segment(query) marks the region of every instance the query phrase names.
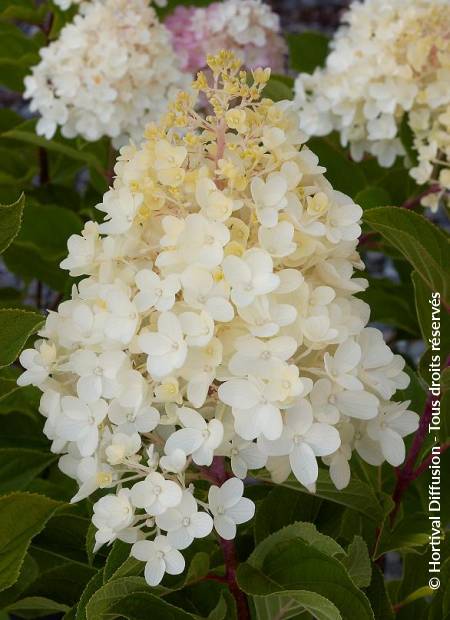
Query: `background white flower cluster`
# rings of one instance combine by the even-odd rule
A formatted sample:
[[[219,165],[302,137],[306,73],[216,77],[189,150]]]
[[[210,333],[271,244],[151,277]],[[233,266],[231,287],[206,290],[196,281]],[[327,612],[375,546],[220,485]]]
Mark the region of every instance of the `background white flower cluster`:
[[[257,100],[270,72],[257,69],[251,87],[233,55],[224,52],[209,61],[217,86],[210,86],[202,73],[193,86],[213,105],[214,115],[203,118],[194,109],[195,101],[181,93],[160,125],[148,126],[143,147],[123,147],[116,166],[116,180],[97,208],[106,214],[102,223],[88,222],[82,234],[69,238],[69,255],[61,265],[74,276],[86,276],[72,290],[72,298],[50,313],[34,349],[23,352],[19,361],[26,368],[18,383],[37,385],[43,392],[39,411],[46,417],[45,432],[60,457],[60,468],[78,481],[80,488],[74,502],[101,488],[113,489],[93,506],[97,547],[118,538],[133,544],[131,554],[146,563],[146,580],[155,586],[166,573],[177,574],[184,569],[182,550],[214,528],[223,539],[234,538],[237,525],[251,519],[255,505],[242,496],[248,471],[267,467],[275,481],[285,480],[291,472],[304,487],[314,491],[321,458],[338,490],[350,481],[349,461],[354,450],[368,463],[400,465],[405,453],[403,437],[417,428],[418,416],[408,410],[408,403],[390,402],[396,390],[408,386],[402,357],[393,354],[377,329],[366,327],[371,309],[354,295],[366,287],[366,281],[353,273],[363,267],[357,252],[361,208],[331,187],[315,154],[304,145],[305,135],[298,130],[299,116],[288,101]],[[199,478],[214,479],[212,466],[217,455],[229,459],[232,476],[221,485],[211,484],[207,498],[192,483]]]
[[[145,123],[159,118],[166,108],[167,100],[179,89],[187,86],[187,77],[180,71],[178,59],[173,50],[168,32],[146,0],[97,0],[81,3],[79,13],[74,20],[63,28],[57,39],[40,50],[41,60],[25,80],[25,97],[31,99],[30,110],[39,112],[40,117],[35,130],[50,140],[59,125],[64,136],[70,138],[79,135],[94,142],[103,136],[112,137],[116,144],[122,144],[130,138],[140,140]]]
[[[366,152],[375,155],[381,165],[388,167],[394,163],[396,156],[406,154],[400,136],[402,123],[406,123],[413,135],[413,146],[417,154],[418,162],[409,162],[411,174],[420,185],[433,180],[439,182],[444,190],[450,189],[450,92],[448,86],[450,79],[450,16],[448,0],[392,0],[386,3],[374,0],[353,3],[343,19],[343,24],[334,36],[325,68],[317,68],[312,75],[301,73],[296,80],[296,101],[300,110],[300,127],[310,135],[325,135],[334,130],[339,131],[343,145],[349,144],[353,158],[359,161]],[[424,205],[437,207],[439,194],[426,197]]]

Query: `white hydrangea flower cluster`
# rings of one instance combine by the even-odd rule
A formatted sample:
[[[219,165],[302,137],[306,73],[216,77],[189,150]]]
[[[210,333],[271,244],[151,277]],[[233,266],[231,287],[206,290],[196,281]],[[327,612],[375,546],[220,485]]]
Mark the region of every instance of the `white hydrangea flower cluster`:
[[[234,539],[237,525],[252,518],[255,505],[242,495],[248,471],[267,467],[276,482],[291,474],[313,492],[319,471],[318,458],[327,466],[338,490],[350,482],[349,460],[354,449],[367,463],[400,465],[405,455],[403,437],[417,429],[418,416],[408,410],[408,403],[389,402],[395,391],[408,385],[403,358],[392,353],[378,330],[367,327],[370,309],[353,294],[366,288],[366,281],[352,275],[363,266],[356,250],[361,210],[350,198],[332,189],[316,156],[306,147],[292,103],[259,98],[270,71],[255,69],[251,87],[235,56],[226,51],[208,59],[213,84],[200,72],[193,88],[210,102],[213,112],[204,118],[195,111],[195,97],[182,92],[160,124],[148,126],[143,147],[124,146],[116,164],[114,184],[97,207],[107,214],[101,224],[88,221],[82,234],[69,238],[69,255],[60,266],[83,278],[55,313],[51,311],[34,349],[22,352],[20,385],[34,384],[43,391],[40,410],[46,418],[44,431],[61,457],[60,468],[80,483],[74,502],[100,489],[112,489],[93,506],[97,546],[119,539],[132,543],[131,555],[146,562],[146,579],[155,586],[165,573],[178,574],[185,567],[181,551],[214,529],[224,539]],[[217,464],[225,460],[231,472],[209,488],[207,499],[193,483],[200,478],[217,482]]]
[[[343,145],[350,144],[352,156],[357,161],[361,160],[365,152],[373,154],[382,166],[390,167],[397,156],[406,154],[399,136],[401,123],[406,121],[413,135],[413,145],[418,157],[417,166],[410,162],[410,174],[420,184],[431,182],[440,184],[442,192],[427,197],[423,205],[437,207],[441,193],[450,189],[450,41],[450,13],[448,0],[365,0],[353,3],[344,17],[344,21],[331,43],[331,50],[324,69],[316,69],[312,75],[300,74],[296,81],[296,101],[301,111],[300,127],[310,135],[325,135],[334,130],[339,131]]]
[[[41,60],[25,80],[25,98],[31,99],[30,110],[38,112],[41,117],[37,124],[37,133],[51,139],[59,125],[64,136],[70,138],[80,135],[87,140],[94,141],[104,136],[112,137],[118,146],[129,138],[139,140],[146,124],[159,118],[166,109],[168,99],[187,84],[188,77],[181,72],[178,61],[170,42],[170,35],[146,0],[96,0],[81,4],[79,14],[62,29],[58,39],[40,51]]]

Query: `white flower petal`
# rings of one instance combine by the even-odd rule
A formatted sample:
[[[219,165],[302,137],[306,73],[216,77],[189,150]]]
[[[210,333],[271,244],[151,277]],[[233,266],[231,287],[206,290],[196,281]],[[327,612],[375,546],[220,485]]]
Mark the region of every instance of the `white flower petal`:
[[[214,527],[217,532],[223,539],[227,540],[231,540],[235,538],[237,529],[234,521],[230,518],[225,515],[219,515],[214,517]]]
[[[157,586],[161,581],[164,575],[166,567],[164,560],[155,556],[147,562],[144,570],[144,574],[146,582],[151,586]]]
[[[224,507],[227,509],[235,505],[243,495],[244,487],[242,480],[235,478],[229,478],[220,488],[220,500]]]
[[[313,451],[309,445],[303,442],[295,446],[290,456],[290,462],[293,473],[299,482],[306,486],[311,485],[316,482],[318,475],[318,467],[316,457]]]
[[[399,466],[405,460],[405,445],[403,440],[399,434],[393,430],[386,428],[380,432],[380,444],[382,452],[387,462],[391,465],[395,467]]]
[[[203,438],[200,430],[189,428],[183,428],[170,435],[165,445],[165,450],[167,455],[176,450],[181,450],[187,455],[191,454],[201,446],[203,442]]]
[[[246,522],[253,518],[255,511],[255,506],[254,502],[247,498],[242,497],[235,505],[227,509],[226,514],[229,517],[233,519],[236,524],[241,524]]]
[[[182,526],[177,529],[171,530],[167,533],[167,538],[170,544],[176,549],[182,550],[185,549],[191,545],[193,541],[193,538],[186,527]]]
[[[260,395],[256,387],[247,381],[243,380],[231,380],[222,384],[219,388],[218,392],[220,400],[225,404],[242,409],[248,409],[256,405],[259,401]]]
[[[197,512],[191,516],[191,523],[190,528],[195,534],[195,538],[202,538],[207,536],[211,533],[213,526],[213,520],[210,515],[205,512]]]
[[[341,442],[339,433],[335,427],[322,423],[314,423],[305,435],[305,440],[312,449],[316,456],[323,456],[331,454],[339,448]]]

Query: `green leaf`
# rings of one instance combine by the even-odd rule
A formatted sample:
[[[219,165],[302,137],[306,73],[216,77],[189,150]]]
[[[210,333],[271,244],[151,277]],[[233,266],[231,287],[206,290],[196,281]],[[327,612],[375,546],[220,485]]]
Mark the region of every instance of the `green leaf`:
[[[298,538],[290,538],[280,539],[274,534],[258,546],[247,561],[239,566],[237,576],[239,586],[248,594],[263,596],[293,590],[306,590],[317,594],[332,602],[338,608],[343,620],[373,620],[373,615],[367,598],[354,584],[343,565],[339,560]]]
[[[275,102],[283,100],[293,100],[293,83],[290,79],[285,76],[280,76],[275,74],[271,76],[265,87],[263,91],[263,96],[267,98],[271,99]]]
[[[412,294],[411,287],[396,284],[384,278],[369,278],[369,286],[365,291],[358,293],[358,297],[370,305],[371,313],[371,320],[393,326],[415,337],[419,336],[419,328],[413,305]]]
[[[1,369],[2,374],[6,371],[17,371],[8,376],[2,376],[0,379],[0,414],[20,413],[24,413],[35,419],[38,410],[40,398],[42,393],[39,389],[33,386],[27,386],[21,387],[17,385],[17,378],[21,373],[21,369],[9,367]],[[35,436],[35,440],[39,439],[39,444],[46,443],[45,437],[39,438]],[[0,445],[5,445],[1,440],[6,437],[7,433],[5,431],[0,437]]]
[[[159,620],[194,620],[194,616],[174,606],[152,594],[148,593],[139,592],[130,597],[124,598],[115,604],[112,608],[111,613],[121,617],[125,617],[129,620],[147,620],[153,617]]]
[[[402,579],[397,590],[394,594],[396,603],[405,599],[413,592],[426,586],[430,577],[428,570],[429,569],[428,562],[424,562],[424,556],[419,554],[411,553],[402,555]],[[443,557],[445,557],[445,542],[442,550],[444,551]]]
[[[431,526],[427,515],[420,513],[406,515],[391,531],[385,527],[377,548],[378,552],[377,557],[379,557],[390,551],[401,551],[405,553],[411,552],[422,553],[423,547],[429,543],[429,536]]]
[[[357,193],[354,198],[356,204],[360,205],[364,210],[391,204],[391,199],[390,194],[383,187],[375,186],[369,186],[362,190]]]
[[[405,167],[403,163],[399,165],[395,164],[391,169],[381,168],[382,174],[378,175],[376,181],[379,186],[388,189],[391,198],[390,205],[401,205],[408,200],[420,190],[419,186],[414,181]],[[358,164],[365,168],[363,165],[365,162]],[[381,207],[385,205],[378,205]]]
[[[0,498],[0,591],[9,587],[15,583],[19,576],[21,566],[28,548],[33,537],[41,531],[50,517],[54,514],[60,503],[43,496],[24,493],[13,493],[13,494]]]
[[[319,470],[319,474],[316,486],[315,496],[334,502],[360,512],[376,523],[381,523],[385,517],[392,509],[392,503],[389,497],[383,494],[379,499],[371,486],[353,477],[348,486],[342,490],[337,490],[331,480],[328,473],[323,470]],[[310,492],[293,477],[291,476],[284,482],[280,484],[285,487],[297,491],[301,493],[310,495]],[[270,475],[261,473],[255,478],[263,482],[270,482]]]
[[[331,601],[315,592],[304,590],[288,590],[279,595],[278,593],[266,596],[253,596],[253,602],[255,607],[257,620],[272,620],[276,618],[279,620],[287,620],[290,618],[296,618],[306,611],[318,620],[341,620],[342,617],[338,609]]]
[[[448,259],[450,247],[449,238],[446,234],[423,216],[406,209],[391,207],[383,207],[366,211],[363,218],[372,228],[380,233],[392,246],[400,251],[420,275],[429,288],[434,291],[439,291],[446,302],[450,304],[450,263]]]
[[[44,18],[47,10],[47,6],[44,2],[40,7],[30,6],[29,0],[14,0],[9,2],[3,0],[0,10],[0,21],[13,20],[21,20],[32,23],[40,24]]]
[[[26,554],[20,570],[19,576],[16,582],[10,587],[4,590],[0,594],[0,609],[4,609],[17,600],[23,595],[23,593],[27,588],[37,577],[39,573],[38,563],[32,558],[30,554]]]
[[[384,576],[377,565],[373,565],[372,576],[371,582],[366,592],[368,598],[371,604],[375,619],[376,620],[394,620],[394,615],[391,602],[388,595],[384,578]]]
[[[37,62],[40,59],[34,55],[28,55],[17,59],[0,58],[0,84],[10,90],[19,91],[23,88],[23,83],[31,65]]]
[[[31,66],[39,61],[38,48],[44,41],[44,37],[40,31],[34,36],[27,35],[17,27],[12,24],[0,23],[0,83],[12,90],[19,91],[23,91],[23,81],[25,77],[30,71]]]
[[[237,620],[236,604],[233,596],[229,590],[221,592],[219,600],[215,608],[208,614],[207,619],[210,620]]]
[[[196,552],[193,557],[185,574],[183,586],[189,585],[198,581],[204,577],[208,574],[210,565],[209,560],[209,555],[204,552]]]
[[[80,150],[74,147],[74,142],[63,138],[59,136],[55,136],[52,140],[48,140],[41,136],[37,135],[35,130],[36,120],[27,120],[21,124],[1,134],[0,137],[7,140],[12,140],[24,143],[30,144],[63,154],[72,159],[79,161],[84,165],[93,167],[99,174],[104,175],[104,167],[97,157],[90,151],[93,147],[89,146]]]
[[[306,522],[298,522],[289,525],[272,534],[259,543],[253,552],[251,557],[256,561],[261,560],[273,545],[286,541],[298,539],[310,544],[322,552],[331,555],[345,555],[345,551],[334,539],[319,532],[314,524]]]
[[[7,130],[13,127],[22,123],[23,121],[23,117],[13,110],[6,108],[2,108],[0,111],[0,134]]]
[[[121,600],[132,595],[135,597],[138,592],[149,592],[149,587],[143,577],[125,577],[124,578],[116,579],[106,583],[93,594],[86,606],[86,620],[101,620],[110,619],[116,617],[111,611],[115,604]]]
[[[290,489],[281,486],[277,486],[272,489],[258,506],[254,522],[254,533],[256,543],[259,543],[272,533],[277,531],[286,526],[295,522],[304,521],[313,522],[317,516],[322,500],[314,495],[304,495]]]
[[[90,522],[90,518],[69,512],[65,511],[54,516],[48,523],[44,531],[34,540],[33,545],[43,549],[47,552],[51,552],[63,556],[64,560],[69,559],[82,564],[88,564],[88,559],[84,545],[88,529]],[[73,511],[72,506],[69,510]]]
[[[307,145],[319,158],[319,164],[326,167],[326,177],[332,184],[334,188],[348,195],[353,198],[367,186],[367,181],[361,168],[355,163],[348,159],[347,155],[332,136],[324,138],[313,138],[308,141]]]
[[[82,223],[78,215],[68,209],[51,205],[30,203],[25,210],[22,227],[14,242],[3,256],[10,271],[26,279],[32,279],[37,278],[57,290],[64,291],[68,278],[68,273],[59,267],[59,263],[67,254],[67,240],[73,234],[77,234],[81,231]]]
[[[6,378],[0,377],[0,400],[6,399],[10,396],[16,391],[20,389],[15,380]]]
[[[8,365],[14,362],[24,346],[29,337],[33,334],[40,328],[44,321],[44,317],[40,314],[36,312],[18,309],[0,309],[0,367]]]
[[[8,609],[9,612],[21,615],[28,614],[24,617],[37,618],[53,614],[64,613],[70,609],[67,605],[42,597],[26,597],[9,606]],[[28,615],[32,612],[32,616]]]
[[[111,610],[111,614],[117,614],[113,617],[125,617],[129,620],[147,620],[150,618],[157,618],[161,620],[194,620],[195,616],[187,612],[148,592],[138,592],[131,597],[125,598],[117,602]]]
[[[52,463],[56,460],[57,456],[53,454],[24,448],[0,448],[0,493],[2,494],[15,490],[24,490],[33,479],[37,476]]]
[[[347,557],[342,561],[346,567],[349,574],[356,586],[363,588],[369,586],[372,574],[371,565],[367,544],[361,536],[356,535],[348,547],[347,553]]]
[[[77,234],[81,231],[82,225],[81,219],[71,210],[56,205],[30,203],[26,207],[20,232],[14,241],[14,245],[23,252],[30,251],[45,253],[45,261],[50,262],[57,262],[67,255],[67,239],[73,234]]]
[[[298,72],[312,73],[318,67],[324,66],[329,50],[329,38],[318,32],[308,31],[298,34],[289,34],[287,38],[289,53],[289,60],[290,68]]]
[[[129,576],[138,576],[143,570],[144,566],[142,562],[130,556],[130,545],[121,541],[117,540],[114,543],[106,561],[103,579],[105,583],[113,579]]]
[[[87,584],[96,572],[92,567],[76,562],[67,561],[53,566],[45,570],[42,570],[38,578],[26,591],[26,596],[36,596],[48,598],[52,600],[72,606],[78,601]],[[36,550],[32,547],[33,554],[36,555]],[[56,557],[53,559],[58,561],[61,559]]]
[[[405,599],[401,601],[402,608],[407,605],[423,598],[428,598],[434,595],[434,590],[429,586],[424,586],[419,588],[413,592],[408,595]]]
[[[23,212],[25,201],[25,197],[23,193],[17,201],[9,205],[4,205],[0,204],[0,254],[6,250],[18,234],[21,225]]]
[[[103,585],[103,570],[96,573],[87,584],[80,598],[76,611],[75,620],[86,620],[86,606],[89,601],[94,593]]]
[[[37,52],[44,42],[44,37],[41,32],[37,32],[34,36],[30,36],[18,27],[12,23],[0,23],[0,58],[17,58],[28,53]]]
[[[4,148],[0,147],[0,161],[2,161],[2,168],[0,171],[0,186],[10,186],[14,188],[23,187],[34,178],[37,172],[37,159],[34,157],[30,159],[29,149],[24,148],[14,150],[10,148]]]
[[[236,604],[234,598],[229,589],[228,584],[221,583],[211,580],[202,580],[181,589],[170,592],[164,595],[165,600],[189,613],[202,618],[206,617],[210,620],[237,620]],[[225,615],[223,602],[220,605],[220,599],[224,599],[226,604]],[[158,594],[152,589],[148,589],[151,594]]]
[[[24,306],[23,301],[23,295],[21,291],[15,288],[11,287],[0,287],[0,308],[19,308]]]

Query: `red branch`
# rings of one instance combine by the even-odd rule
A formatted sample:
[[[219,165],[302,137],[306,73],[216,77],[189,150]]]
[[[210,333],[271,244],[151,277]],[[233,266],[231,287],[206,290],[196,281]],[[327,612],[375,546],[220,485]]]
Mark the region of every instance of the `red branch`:
[[[238,562],[235,545],[233,541],[219,538],[219,542],[223,553],[226,569],[226,580],[235,599],[237,607],[239,620],[250,620],[250,614],[246,595],[239,587],[236,580],[236,573]]]
[[[225,565],[225,582],[228,584],[229,588],[235,599],[237,607],[239,620],[250,620],[250,613],[247,598],[245,594],[239,587],[237,583],[236,576],[238,561],[235,544],[233,540],[225,540],[219,536],[219,543],[223,554]],[[211,480],[217,484],[221,485],[230,477],[225,468],[225,461],[223,457],[214,457],[213,462],[209,468],[201,468],[202,472]],[[214,578],[212,575],[208,578]]]
[[[436,184],[432,185],[418,195],[409,199],[400,206],[406,209],[411,209],[419,205],[422,199],[427,196],[431,194],[438,193],[442,191],[442,187]]]

